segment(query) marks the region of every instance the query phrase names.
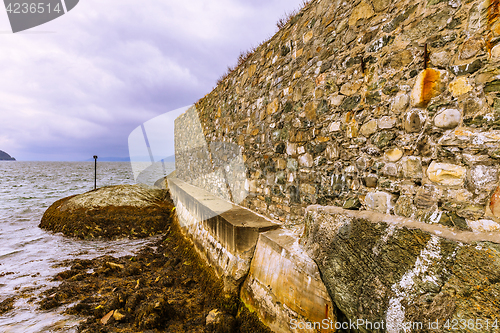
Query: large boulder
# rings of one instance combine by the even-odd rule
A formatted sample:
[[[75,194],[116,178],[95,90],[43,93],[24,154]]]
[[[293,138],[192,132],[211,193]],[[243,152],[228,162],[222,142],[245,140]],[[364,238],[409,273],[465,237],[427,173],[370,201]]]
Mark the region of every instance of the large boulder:
[[[86,193],[60,199],[50,206],[44,214],[39,227],[56,232],[61,232],[66,235],[82,238],[92,238],[96,237],[115,238],[126,236],[134,238],[147,237],[164,231],[173,211],[174,206],[167,190],[151,188],[139,185],[119,185],[103,187]]]
[[[357,325],[349,326],[356,332],[438,332],[458,330],[462,332],[497,332],[500,324],[500,233],[477,233],[450,229],[442,226],[423,223],[404,218],[366,211],[350,211],[335,207],[309,206],[306,215],[306,230],[302,238],[308,253],[318,265],[323,280],[332,299],[346,318]]]

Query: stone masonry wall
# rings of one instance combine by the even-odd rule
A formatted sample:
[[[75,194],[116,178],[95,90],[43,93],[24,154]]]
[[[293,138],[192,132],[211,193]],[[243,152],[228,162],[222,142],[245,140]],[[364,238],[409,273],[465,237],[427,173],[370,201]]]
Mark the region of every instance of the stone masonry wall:
[[[242,205],[290,225],[302,221],[306,205],[335,205],[350,209],[370,210],[409,217],[426,222],[475,231],[498,230],[500,221],[499,159],[500,151],[500,1],[431,0],[415,1],[364,0],[348,2],[329,0],[314,0],[269,40],[263,43],[246,61],[227,76],[215,89],[196,104],[200,123],[208,144],[224,142],[240,146],[246,169],[246,189],[248,193]]]

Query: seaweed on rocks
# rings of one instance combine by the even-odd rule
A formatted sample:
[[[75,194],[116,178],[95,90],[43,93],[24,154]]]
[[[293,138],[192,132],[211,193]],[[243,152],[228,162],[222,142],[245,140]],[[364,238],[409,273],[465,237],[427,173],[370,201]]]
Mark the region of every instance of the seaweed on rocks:
[[[1,315],[13,309],[15,300],[16,300],[16,297],[9,297],[0,302],[0,315]]]
[[[216,275],[213,269],[202,260],[194,249],[194,245],[182,235],[176,216],[172,214],[169,219],[167,231],[161,239],[143,248],[137,254],[116,258],[108,255],[89,260],[75,259],[68,263],[71,267],[55,276],[53,279],[63,281],[60,285],[45,292],[39,304],[42,309],[48,309],[64,305],[71,306],[64,312],[68,314],[87,317],[78,327],[78,332],[228,332],[271,332],[257,318],[255,314],[250,313],[236,295],[224,293],[223,282]],[[223,320],[208,321],[207,316],[211,311],[215,313],[221,313]]]

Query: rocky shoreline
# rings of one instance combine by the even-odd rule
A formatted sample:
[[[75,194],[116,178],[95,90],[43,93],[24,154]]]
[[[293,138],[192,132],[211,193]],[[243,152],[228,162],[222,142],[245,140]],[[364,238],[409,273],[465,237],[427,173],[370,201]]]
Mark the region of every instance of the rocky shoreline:
[[[44,292],[39,304],[41,309],[48,310],[64,306],[68,307],[64,313],[87,318],[78,327],[78,332],[266,332],[270,332],[257,318],[255,314],[251,314],[237,296],[224,293],[223,283],[198,255],[189,240],[185,239],[181,232],[172,203],[165,199],[161,209],[169,212],[162,221],[164,228],[160,239],[143,248],[134,255],[121,257],[103,256],[90,260],[75,259],[60,264],[71,268],[56,275],[53,280],[62,281],[59,285]],[[55,203],[48,209],[40,227],[61,231],[61,224],[54,224],[54,219],[50,219],[50,214],[57,210],[60,217],[66,210],[60,208],[72,198],[65,198]],[[95,227],[87,228],[85,223],[81,222],[63,229],[71,231],[70,235],[88,239],[91,232],[95,238]],[[104,231],[97,237],[106,238],[116,236],[118,228],[106,229],[102,224],[96,226]],[[120,228],[121,236],[126,228]],[[149,231],[139,235],[148,236]],[[53,221],[49,227],[47,220]],[[137,233],[128,236],[138,237]],[[124,187],[115,187],[115,191]],[[81,206],[78,211],[83,212]]]

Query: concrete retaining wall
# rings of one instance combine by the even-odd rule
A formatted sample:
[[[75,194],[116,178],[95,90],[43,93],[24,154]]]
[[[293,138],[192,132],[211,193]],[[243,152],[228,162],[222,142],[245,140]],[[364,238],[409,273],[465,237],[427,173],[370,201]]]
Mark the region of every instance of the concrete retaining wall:
[[[184,233],[193,243],[197,251],[214,270],[224,282],[226,292],[240,294],[242,299],[252,311],[256,312],[263,322],[275,332],[315,332],[304,327],[309,322],[321,323],[324,319],[329,323],[335,323],[335,308],[321,279],[317,266],[301,248],[298,242],[301,232],[281,228],[278,223],[213,195],[206,191],[188,184],[178,179],[170,178],[168,184],[172,198],[176,206],[177,214]],[[327,329],[321,332],[332,331]]]

